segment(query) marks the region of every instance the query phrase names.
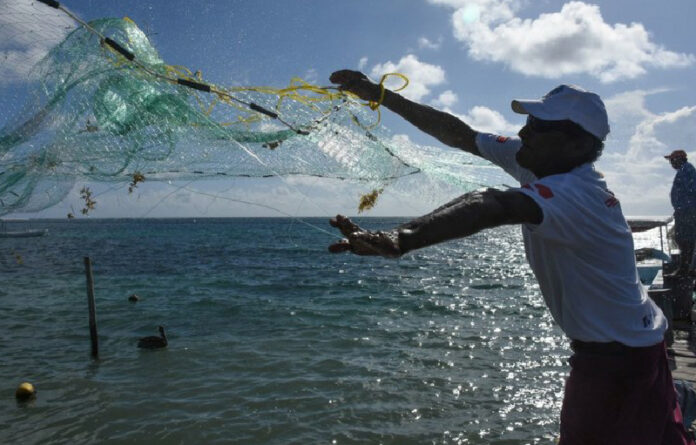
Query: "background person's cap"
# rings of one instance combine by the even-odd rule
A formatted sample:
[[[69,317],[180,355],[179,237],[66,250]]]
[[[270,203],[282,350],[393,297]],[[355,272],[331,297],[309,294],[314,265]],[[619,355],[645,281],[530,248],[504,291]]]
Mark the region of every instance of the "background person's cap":
[[[549,92],[539,100],[513,100],[511,106],[513,111],[520,114],[528,114],[543,120],[569,120],[579,125],[586,131],[604,141],[610,130],[606,110],[603,102],[597,94],[586,91],[576,86],[570,85],[560,85]]]
[[[673,152],[668,155],[663,156],[666,159],[670,159],[682,158],[686,159],[687,155],[685,151],[683,150],[674,150]]]

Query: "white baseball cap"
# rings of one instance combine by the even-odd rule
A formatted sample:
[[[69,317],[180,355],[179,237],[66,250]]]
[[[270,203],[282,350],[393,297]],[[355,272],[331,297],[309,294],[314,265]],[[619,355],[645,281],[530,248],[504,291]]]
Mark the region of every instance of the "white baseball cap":
[[[528,114],[543,120],[569,120],[579,125],[585,130],[601,140],[605,139],[610,130],[606,110],[603,102],[597,94],[586,91],[579,87],[572,85],[560,85],[549,92],[539,100],[513,100],[511,106],[513,111],[520,114]]]

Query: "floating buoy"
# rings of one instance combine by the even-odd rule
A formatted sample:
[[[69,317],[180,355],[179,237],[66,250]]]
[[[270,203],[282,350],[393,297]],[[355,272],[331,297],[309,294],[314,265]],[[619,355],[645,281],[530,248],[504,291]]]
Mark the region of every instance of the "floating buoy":
[[[27,382],[22,382],[16,390],[15,395],[18,400],[28,400],[34,398],[36,395],[36,389],[31,383]]]
[[[128,300],[131,302],[135,302],[139,301],[139,296],[137,294],[133,294],[129,296]]]

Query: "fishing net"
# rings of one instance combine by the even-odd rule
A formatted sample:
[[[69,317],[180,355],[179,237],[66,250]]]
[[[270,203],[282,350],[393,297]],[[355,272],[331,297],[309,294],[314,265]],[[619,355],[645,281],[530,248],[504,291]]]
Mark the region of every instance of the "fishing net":
[[[419,147],[406,140],[392,137],[382,126],[373,126],[377,114],[358,99],[334,90],[316,87],[294,78],[286,88],[224,87],[207,82],[200,73],[165,63],[137,24],[127,19],[99,19],[75,28],[34,66],[27,77],[29,99],[21,111],[16,111],[0,131],[0,215],[41,210],[62,201],[78,181],[131,183],[131,191],[139,182],[154,180],[186,180],[219,177],[283,177],[298,175],[352,180],[367,184],[374,191],[363,198],[361,209],[371,207],[380,191],[406,177],[422,174],[467,190],[493,179],[481,173],[485,167],[468,155]],[[89,208],[89,189],[81,190]],[[49,8],[37,2],[33,8]]]

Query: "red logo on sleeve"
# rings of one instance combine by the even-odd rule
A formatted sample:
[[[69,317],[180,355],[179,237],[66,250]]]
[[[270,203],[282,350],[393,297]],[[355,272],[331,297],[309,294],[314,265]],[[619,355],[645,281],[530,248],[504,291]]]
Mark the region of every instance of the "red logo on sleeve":
[[[509,137],[501,136],[497,136],[496,138],[496,142],[500,143],[504,143],[510,139]]]
[[[547,186],[540,184],[533,184],[536,189],[537,189],[537,193],[542,197],[546,199],[552,198],[554,195],[551,189]],[[520,187],[530,190],[535,190],[529,185],[531,184],[524,184]]]
[[[607,199],[605,201],[605,205],[608,207],[613,207],[619,204],[619,200],[615,197],[614,193],[608,190],[607,191],[611,196]]]
[[[552,198],[554,195],[551,189],[548,187],[544,185],[540,184],[534,184],[540,196],[541,196],[546,199]]]

